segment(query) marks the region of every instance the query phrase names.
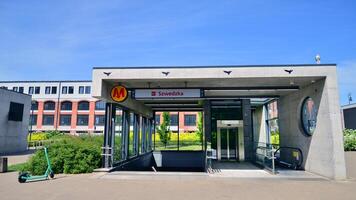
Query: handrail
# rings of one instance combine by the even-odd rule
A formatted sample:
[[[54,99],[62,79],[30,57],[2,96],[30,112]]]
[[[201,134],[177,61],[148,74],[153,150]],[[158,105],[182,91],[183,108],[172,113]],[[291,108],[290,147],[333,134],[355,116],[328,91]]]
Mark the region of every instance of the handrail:
[[[255,162],[260,165],[269,170],[273,173],[271,174],[276,174],[275,161],[276,158],[274,153],[275,151],[274,147],[270,144],[264,143],[255,143]],[[271,162],[270,164],[268,163]]]
[[[303,154],[301,149],[300,148],[284,146],[280,146],[274,153],[274,155],[277,159],[278,158],[277,154],[280,153],[281,149],[288,149],[293,151],[292,156],[288,157],[290,158],[294,158],[293,162],[294,161],[296,162],[292,163],[287,162],[289,161],[281,160],[280,157],[277,160],[277,162],[283,165],[285,165],[289,167],[289,168],[300,169],[302,165],[303,161]]]

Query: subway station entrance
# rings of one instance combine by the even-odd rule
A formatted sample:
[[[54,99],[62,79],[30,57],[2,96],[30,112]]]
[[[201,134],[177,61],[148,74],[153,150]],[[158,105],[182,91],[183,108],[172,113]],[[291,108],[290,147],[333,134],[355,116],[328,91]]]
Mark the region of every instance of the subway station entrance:
[[[268,170],[272,173],[277,173],[279,167],[310,171],[330,177],[343,177],[344,160],[341,154],[342,146],[336,146],[342,140],[341,127],[332,126],[331,116],[339,118],[339,115],[329,114],[338,112],[338,107],[329,106],[328,102],[338,101],[335,89],[336,65],[274,65],[272,66],[197,66],[175,67],[98,67],[93,69],[93,96],[106,102],[104,141],[102,149],[102,167],[112,171],[124,170],[131,171],[191,171],[214,172],[215,166],[241,167],[254,165]],[[333,165],[320,164],[325,162],[333,163]],[[180,113],[187,113],[183,117]],[[324,142],[331,139],[335,141]],[[195,129],[190,128],[195,125]]]

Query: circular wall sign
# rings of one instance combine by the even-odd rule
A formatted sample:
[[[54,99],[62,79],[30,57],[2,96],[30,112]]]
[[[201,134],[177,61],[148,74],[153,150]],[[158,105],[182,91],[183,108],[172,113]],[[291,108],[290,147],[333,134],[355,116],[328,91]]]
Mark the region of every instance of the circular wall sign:
[[[112,88],[111,93],[111,97],[113,101],[118,102],[122,102],[126,100],[128,96],[128,92],[126,88],[122,86],[116,86]]]
[[[312,98],[310,97],[306,97],[308,98],[305,98],[302,104],[301,117],[301,121],[303,130],[308,136],[312,136],[315,130],[317,121],[317,110],[314,102]]]

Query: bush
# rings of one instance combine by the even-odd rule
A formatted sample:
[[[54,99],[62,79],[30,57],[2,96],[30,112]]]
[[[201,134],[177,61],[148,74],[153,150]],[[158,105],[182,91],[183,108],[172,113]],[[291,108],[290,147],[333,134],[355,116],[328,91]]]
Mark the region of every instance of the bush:
[[[35,133],[29,133],[27,137],[28,142],[32,141],[36,141],[47,140],[48,138],[48,137],[47,133],[43,132],[37,132]]]
[[[343,131],[344,135],[344,150],[347,151],[356,151],[356,130],[348,129],[346,129]]]
[[[56,138],[55,142],[48,147],[48,152],[51,163],[52,168],[55,173],[66,173],[70,174],[85,173],[90,173],[96,168],[100,167],[101,159],[101,148],[103,140],[102,136],[85,136],[77,137],[79,136],[59,135],[61,136],[56,135],[55,138]],[[22,171],[30,171],[32,174],[37,175],[44,174],[47,167],[47,163],[45,159],[44,151],[42,150],[37,151],[25,165]]]

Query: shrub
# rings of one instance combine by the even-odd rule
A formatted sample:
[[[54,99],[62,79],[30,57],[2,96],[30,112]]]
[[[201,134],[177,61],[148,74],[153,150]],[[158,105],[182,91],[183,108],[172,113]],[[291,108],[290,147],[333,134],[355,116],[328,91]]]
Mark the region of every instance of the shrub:
[[[48,139],[48,137],[47,133],[43,132],[38,132],[34,133],[29,133],[27,137],[28,142],[33,141],[39,141]]]
[[[55,173],[67,173],[71,174],[82,173],[90,173],[96,168],[100,167],[101,155],[101,147],[103,138],[99,136],[80,136],[82,137],[75,136],[63,135],[59,136],[57,135],[54,143],[48,147],[48,152],[51,163],[52,168]],[[23,171],[30,171],[32,174],[37,175],[44,174],[47,167],[47,163],[45,159],[44,151],[42,150],[37,151],[25,165]]]
[[[348,129],[346,129],[343,131],[344,135],[344,150],[347,151],[356,151],[356,130]]]

